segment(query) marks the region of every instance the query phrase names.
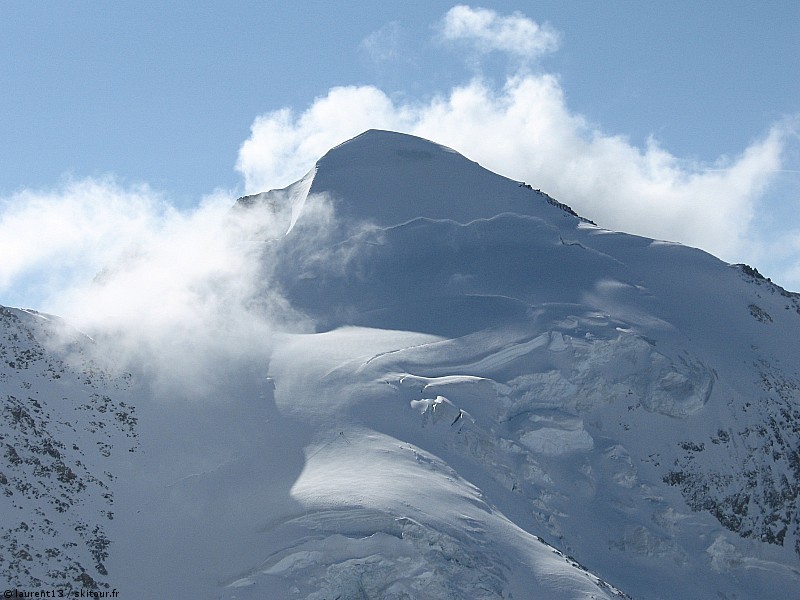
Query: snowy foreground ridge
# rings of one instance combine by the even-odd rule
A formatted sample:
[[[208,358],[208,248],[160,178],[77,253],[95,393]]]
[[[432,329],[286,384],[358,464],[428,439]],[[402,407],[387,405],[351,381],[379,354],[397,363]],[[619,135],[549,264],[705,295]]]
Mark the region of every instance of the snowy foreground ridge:
[[[239,200],[231,213],[250,222],[266,213],[274,227],[243,239],[242,246],[263,248],[264,294],[275,294],[303,327],[275,328],[262,350],[233,360],[220,353],[207,382],[165,387],[152,381],[149,368],[113,368],[113,348],[36,311],[0,308],[0,538],[0,581],[21,592],[56,590],[129,598],[482,599],[696,599],[800,598],[800,299],[742,265],[729,265],[700,250],[602,229],[531,186],[493,174],[448,148],[408,135],[372,130],[333,149],[299,183]]]

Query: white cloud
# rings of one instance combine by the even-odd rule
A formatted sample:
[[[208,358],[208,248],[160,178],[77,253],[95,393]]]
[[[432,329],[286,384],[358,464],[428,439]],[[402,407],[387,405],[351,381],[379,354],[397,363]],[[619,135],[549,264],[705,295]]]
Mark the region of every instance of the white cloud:
[[[45,270],[53,277],[77,277],[79,272],[86,276],[95,273],[102,265],[97,260],[113,257],[115,250],[141,237],[174,210],[145,185],[125,190],[110,178],[68,181],[61,189],[44,191],[25,190],[0,200],[0,272],[0,290],[9,286],[12,280],[31,270]]]
[[[150,371],[159,385],[180,387],[183,393],[202,390],[218,372],[217,366],[246,359],[265,362],[274,326],[303,326],[304,322],[270,286],[270,268],[265,237],[279,236],[281,224],[269,210],[230,211],[234,199],[223,193],[205,198],[195,210],[178,212],[145,186],[127,190],[112,180],[85,179],[48,192],[25,191],[0,201],[0,292],[32,282],[32,294],[42,299],[36,308],[63,316],[68,322],[105,342],[104,349],[128,366]]]
[[[441,37],[449,41],[463,41],[471,45],[479,52],[501,51],[520,58],[533,59],[557,49],[560,41],[559,33],[546,24],[541,25],[517,12],[509,16],[502,16],[492,10],[459,5],[452,8],[447,12],[441,23]]]
[[[385,128],[415,134],[449,146],[496,172],[531,183],[576,209],[580,213],[606,227],[698,246],[734,263],[757,254],[761,244],[751,226],[766,186],[782,164],[781,157],[790,128],[788,123],[778,124],[732,159],[723,157],[711,165],[680,159],[651,139],[644,147],[637,147],[624,137],[607,134],[580,115],[569,110],[557,76],[527,74],[510,77],[499,90],[479,78],[451,90],[448,95],[415,104],[394,102],[383,91],[371,86],[335,88],[298,115],[286,109],[265,114],[253,123],[251,136],[242,146],[239,165],[251,192],[284,185],[304,174],[325,151],[369,128]]]
[[[380,63],[397,60],[402,57],[400,51],[402,28],[398,22],[394,21],[366,36],[360,44],[360,48],[374,63]]]

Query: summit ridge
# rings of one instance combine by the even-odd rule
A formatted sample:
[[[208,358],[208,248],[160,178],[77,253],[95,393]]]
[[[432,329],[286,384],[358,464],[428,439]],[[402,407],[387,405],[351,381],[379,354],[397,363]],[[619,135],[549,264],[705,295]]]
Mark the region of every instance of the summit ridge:
[[[321,194],[333,201],[338,217],[368,222],[381,226],[398,225],[417,218],[455,221],[462,224],[479,219],[491,218],[505,212],[551,219],[554,213],[546,203],[577,217],[571,209],[530,186],[493,173],[448,147],[408,134],[372,129],[336,146],[325,154],[305,178],[289,187],[243,198],[240,202],[251,203],[257,198],[266,203],[285,204],[287,194],[292,195],[292,225],[297,221],[307,195]]]

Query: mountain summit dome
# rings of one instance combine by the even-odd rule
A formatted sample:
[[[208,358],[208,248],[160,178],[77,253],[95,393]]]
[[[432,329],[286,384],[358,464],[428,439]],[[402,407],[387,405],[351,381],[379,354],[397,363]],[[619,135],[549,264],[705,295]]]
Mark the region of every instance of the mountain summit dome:
[[[382,130],[371,129],[331,149],[316,164],[313,170],[300,181],[286,188],[243,198],[240,202],[266,201],[273,205],[292,205],[291,227],[296,222],[309,195],[323,194],[333,201],[337,216],[387,226],[398,225],[417,218],[454,221],[464,223],[492,217],[506,212],[549,218],[558,214],[549,203],[571,212],[568,208],[555,202],[546,195],[523,184],[489,171],[450,148],[412,135]]]

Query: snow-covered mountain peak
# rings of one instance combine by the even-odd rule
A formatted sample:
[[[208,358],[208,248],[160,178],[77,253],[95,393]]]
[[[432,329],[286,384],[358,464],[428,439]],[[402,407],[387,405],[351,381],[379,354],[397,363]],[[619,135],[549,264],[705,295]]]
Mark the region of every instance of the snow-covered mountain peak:
[[[8,523],[0,547],[0,571],[14,586],[74,589],[101,585],[148,597],[173,589],[180,598],[321,600],[325,598],[554,599],[788,598],[800,585],[800,297],[772,284],[751,267],[728,265],[701,250],[597,228],[529,185],[493,174],[451,149],[408,135],[371,130],[329,151],[302,180],[286,188],[240,199],[232,219],[259,261],[254,306],[271,294],[314,324],[303,332],[281,330],[267,342],[255,327],[247,342],[265,350],[245,360],[224,346],[207,389],[181,384],[162,394],[137,370],[130,390],[93,372],[90,364],[55,360],[37,314],[0,310],[1,453],[0,510]],[[184,335],[221,336],[201,321]]]
[[[332,148],[319,160],[317,164],[325,164],[330,168],[335,168],[337,161],[350,162],[355,161],[366,164],[378,165],[385,164],[387,160],[392,162],[399,158],[417,160],[431,160],[438,154],[450,154],[459,155],[459,153],[451,148],[417,136],[388,130],[370,129]]]
[[[550,219],[561,216],[565,211],[575,216],[569,208],[554,201],[547,195],[522,182],[514,181],[489,171],[450,148],[412,135],[371,129],[333,148],[324,155],[306,177],[289,187],[239,199],[239,203],[250,205],[257,201],[265,202],[277,210],[284,210],[291,205],[290,229],[297,221],[310,194],[320,194],[332,201],[339,218],[351,221],[366,222],[382,226],[398,225],[419,218],[454,221],[462,224],[507,212]]]

